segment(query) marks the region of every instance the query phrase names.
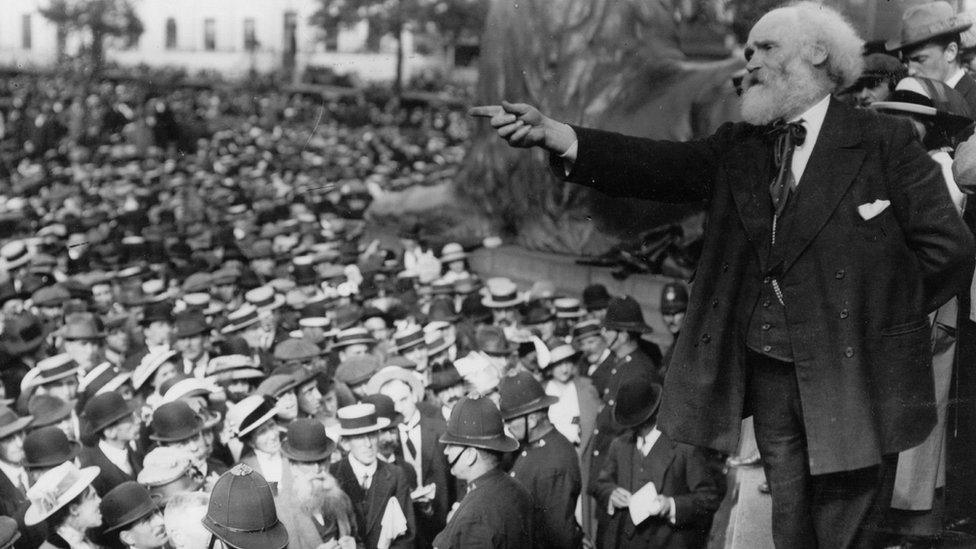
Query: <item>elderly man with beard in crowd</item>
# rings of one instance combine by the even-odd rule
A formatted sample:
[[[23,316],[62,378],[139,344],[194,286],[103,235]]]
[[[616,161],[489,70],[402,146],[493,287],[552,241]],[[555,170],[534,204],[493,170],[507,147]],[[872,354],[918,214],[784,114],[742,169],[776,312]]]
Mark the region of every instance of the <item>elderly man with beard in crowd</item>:
[[[282,453],[286,459],[278,494],[275,501],[279,516],[289,534],[289,549],[354,549],[356,545],[356,519],[350,499],[339,487],[335,479],[329,472],[330,458],[336,446],[335,442],[327,437],[323,424],[313,419],[298,419],[290,424],[282,448]]]
[[[676,441],[734,452],[743,415],[753,414],[757,440],[772,496],[772,537],[779,548],[870,546],[891,498],[895,454],[924,441],[936,420],[927,315],[970,284],[975,258],[973,236],[956,213],[938,168],[917,140],[908,122],[852,108],[831,98],[832,93],[851,85],[862,70],[862,40],[837,11],[814,2],[802,2],[766,13],[752,29],[745,50],[747,62],[742,107],[743,123],[724,125],[711,137],[681,144],[637,138],[562,124],[523,104],[477,107],[470,114],[488,117],[501,136],[514,146],[546,148],[558,175],[615,195],[678,202],[709,200],[709,220],[687,315],[668,373],[659,419],[661,430]]]

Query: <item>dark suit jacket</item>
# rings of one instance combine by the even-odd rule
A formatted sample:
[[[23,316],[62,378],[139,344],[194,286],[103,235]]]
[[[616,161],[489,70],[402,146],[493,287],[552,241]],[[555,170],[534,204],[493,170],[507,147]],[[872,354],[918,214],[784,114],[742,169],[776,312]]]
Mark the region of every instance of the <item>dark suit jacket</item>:
[[[378,460],[376,472],[367,491],[362,489],[349,463],[350,458],[346,457],[331,467],[332,474],[336,479],[340,487],[349,497],[352,502],[357,522],[357,531],[367,549],[376,549],[381,531],[381,519],[391,496],[396,498],[407,520],[408,529],[407,533],[399,537],[391,544],[391,548],[398,549],[412,548],[416,529],[412,502],[410,501],[408,481],[402,469]]]
[[[435,495],[428,513],[419,512],[416,514],[418,547],[430,547],[435,536],[444,528],[448,511],[456,499],[456,483],[449,471],[449,466],[441,444],[438,439],[447,429],[438,408],[438,417],[431,417],[421,414],[420,424],[421,434],[421,461],[422,481],[424,485],[432,483],[436,485]]]
[[[970,113],[976,115],[976,81],[967,72],[954,87],[965,99],[970,109]]]
[[[663,433],[645,457],[636,450],[634,433],[629,433],[616,438],[611,445],[600,473],[591,483],[589,491],[597,499],[598,513],[607,513],[610,494],[619,485],[633,494],[648,481],[653,482],[658,493],[675,499],[675,525],[662,517],[650,517],[638,525],[633,525],[628,509],[615,509],[607,527],[598,543],[598,548],[673,548],[678,549],[703,547],[708,535],[712,517],[722,499],[724,491],[708,462],[705,451],[688,445],[674,442]]]
[[[541,548],[564,549],[577,549],[582,547],[583,532],[575,518],[576,503],[583,489],[578,455],[573,445],[554,428],[539,440],[522,447],[512,469],[512,475],[532,495],[539,523],[538,527],[543,533],[537,546]]]
[[[772,207],[768,189],[772,176],[771,148],[765,129],[742,123],[724,125],[709,138],[685,143],[655,141],[577,127],[579,154],[568,179],[615,195],[671,202],[709,201],[709,219],[686,318],[668,371],[659,420],[660,427],[676,440],[734,453],[745,403],[744,333],[765,276],[777,276],[783,291],[802,404],[811,473],[819,474],[856,469],[881,463],[881,456],[916,446],[928,435],[936,421],[927,314],[961,291],[971,279],[975,255],[973,237],[954,210],[939,169],[914,136],[907,121],[831,101],[822,128],[794,198],[790,241],[782,243],[785,253],[775,265],[767,262],[771,232]],[[867,221],[858,213],[859,205],[887,199],[891,205]],[[553,168],[562,168],[561,159],[553,157]]]
[[[498,469],[494,469],[470,483],[470,489],[464,497],[445,528],[435,539],[434,546],[440,549],[490,548],[495,549],[525,549],[534,547],[537,527],[531,496],[521,484]]]
[[[96,466],[100,467],[100,472],[92,484],[99,496],[103,497],[111,489],[128,480],[135,480],[142,468],[142,457],[134,454],[132,450],[128,450],[128,460],[133,472],[131,476],[124,472],[107,458],[100,448],[96,446],[84,446],[78,456],[81,467]]]

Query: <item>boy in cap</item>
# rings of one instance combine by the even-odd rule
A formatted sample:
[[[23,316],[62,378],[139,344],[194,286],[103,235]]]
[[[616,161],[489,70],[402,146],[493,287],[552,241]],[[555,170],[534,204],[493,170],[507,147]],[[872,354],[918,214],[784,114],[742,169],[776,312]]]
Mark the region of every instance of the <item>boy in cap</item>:
[[[442,549],[463,549],[469,547],[484,547],[517,549],[534,546],[537,525],[531,495],[519,482],[504,473],[499,467],[504,453],[515,451],[520,446],[516,440],[505,433],[502,416],[498,409],[489,399],[481,397],[470,398],[466,397],[461,399],[453,409],[445,434],[440,437],[453,475],[467,483],[467,493],[453,511],[444,530],[435,538],[433,546]]]
[[[347,452],[346,457],[332,465],[331,471],[343,492],[348,495],[353,504],[359,537],[367,549],[376,549],[382,540],[391,548],[406,549],[412,547],[415,533],[414,515],[408,479],[402,469],[388,464],[378,459],[378,432],[389,425],[389,419],[377,417],[374,405],[361,403],[338,409],[340,443]],[[392,530],[382,527],[386,522],[400,526]]]

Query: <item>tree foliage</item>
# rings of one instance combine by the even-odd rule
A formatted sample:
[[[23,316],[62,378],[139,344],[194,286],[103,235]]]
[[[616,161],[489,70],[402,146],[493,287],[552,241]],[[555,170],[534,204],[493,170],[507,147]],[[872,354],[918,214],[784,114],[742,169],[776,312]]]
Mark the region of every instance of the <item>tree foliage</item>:
[[[48,0],[48,4],[40,9],[41,14],[58,26],[59,32],[70,33],[76,32],[88,35],[87,51],[94,68],[99,68],[103,64],[105,41],[109,38],[120,38],[126,48],[133,45],[145,29],[130,0]]]

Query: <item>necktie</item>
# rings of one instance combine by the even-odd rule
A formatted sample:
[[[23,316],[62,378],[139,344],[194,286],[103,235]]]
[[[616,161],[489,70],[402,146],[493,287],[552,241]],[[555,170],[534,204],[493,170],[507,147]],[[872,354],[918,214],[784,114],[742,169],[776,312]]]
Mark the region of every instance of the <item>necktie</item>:
[[[364,490],[368,490],[369,488],[369,476],[368,474],[364,474],[361,481],[361,485]]]
[[[776,216],[780,217],[788,200],[789,195],[796,183],[792,173],[792,158],[796,147],[802,145],[806,136],[806,131],[802,120],[786,123],[781,120],[773,124],[770,134],[775,137],[774,154],[774,163],[777,169],[777,174],[770,186],[770,193]]]
[[[415,461],[417,454],[417,449],[411,437],[411,433],[417,425],[416,424],[409,426],[400,426],[405,439],[405,448],[407,452],[407,457],[409,461]]]

